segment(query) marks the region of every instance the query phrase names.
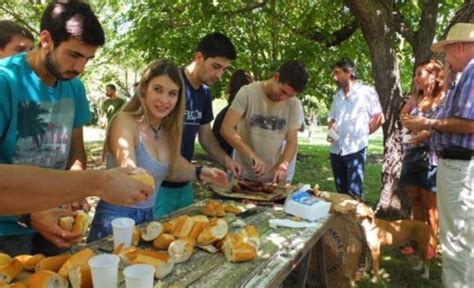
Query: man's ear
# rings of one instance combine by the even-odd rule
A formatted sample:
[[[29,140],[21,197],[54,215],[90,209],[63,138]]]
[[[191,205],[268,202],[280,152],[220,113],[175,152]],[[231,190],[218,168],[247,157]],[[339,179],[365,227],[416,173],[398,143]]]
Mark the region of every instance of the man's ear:
[[[280,79],[279,74],[280,73],[276,72],[273,77],[273,81],[274,79],[275,83],[278,83],[279,81],[279,77]]]
[[[41,47],[46,49],[48,50],[52,50],[54,46],[53,40],[49,31],[45,30],[42,30],[40,34],[40,43]]]
[[[204,60],[204,54],[203,56],[202,52],[198,51],[196,53],[195,51],[194,57],[194,61],[197,63],[202,63]]]

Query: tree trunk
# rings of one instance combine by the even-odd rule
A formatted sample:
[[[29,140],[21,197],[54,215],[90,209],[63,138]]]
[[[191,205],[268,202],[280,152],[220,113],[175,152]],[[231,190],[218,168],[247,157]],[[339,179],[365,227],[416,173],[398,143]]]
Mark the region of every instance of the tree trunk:
[[[382,167],[382,188],[377,209],[377,216],[408,216],[409,212],[408,196],[398,188],[399,176],[401,168],[402,151],[400,135],[400,123],[399,118],[401,107],[403,103],[395,45],[395,27],[392,15],[393,11],[392,1],[382,0],[343,0],[347,6],[358,20],[364,37],[369,48],[375,85],[386,120],[383,126],[384,144],[384,157]]]

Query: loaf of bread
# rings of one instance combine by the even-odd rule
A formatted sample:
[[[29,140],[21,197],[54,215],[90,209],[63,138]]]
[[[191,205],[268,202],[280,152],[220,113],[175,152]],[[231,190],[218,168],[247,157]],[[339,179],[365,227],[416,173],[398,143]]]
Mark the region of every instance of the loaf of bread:
[[[193,227],[190,233],[189,232],[189,237],[196,241],[197,241],[198,237],[210,224],[205,222],[196,222]]]
[[[131,244],[134,246],[137,246],[138,245],[140,240],[141,234],[140,230],[135,225],[132,236],[132,240]]]
[[[76,214],[74,217],[70,216],[65,216],[60,218],[59,221],[58,225],[64,230],[75,233],[80,233],[84,236],[92,220],[92,217],[86,212],[82,210],[78,210],[77,212],[76,210]]]
[[[151,221],[153,222],[148,223],[145,227],[140,229],[141,239],[148,242],[152,241],[158,237],[163,231],[163,226],[160,222],[156,221]]]
[[[84,236],[92,220],[92,218],[89,214],[82,210],[77,210],[74,219],[74,223],[72,231],[74,233],[80,233]]]
[[[82,267],[78,266],[78,267],[73,268],[69,271],[68,275],[72,288],[93,288],[92,278],[91,274],[91,270],[90,267]]]
[[[260,237],[257,230],[256,229],[254,225],[248,224],[245,228],[240,230],[239,233],[242,237],[243,238],[243,242],[245,242],[252,245],[258,250],[259,245],[260,241]]]
[[[1,267],[8,264],[12,261],[12,259],[9,255],[4,253],[0,253],[0,267]]]
[[[215,200],[209,200],[203,208],[202,213],[205,215],[212,217],[221,217],[225,216],[225,212],[224,208],[221,203]]]
[[[72,216],[64,216],[59,218],[59,222],[58,224],[61,228],[62,229],[71,232],[73,228],[74,222],[74,217]]]
[[[60,276],[66,279],[68,276],[70,270],[76,267],[88,267],[88,261],[94,256],[94,252],[90,249],[88,247],[77,252],[71,256],[69,258],[61,267],[58,272]]]
[[[46,257],[42,254],[28,255],[30,254],[22,254],[24,255],[19,255],[15,257],[22,265],[24,270],[29,271],[34,271],[35,267],[39,262],[45,258]]]
[[[147,174],[135,174],[130,176],[135,179],[153,187],[155,187],[155,180],[151,175]]]
[[[230,204],[226,204],[228,205],[224,205],[223,207],[225,211],[236,215],[241,213],[244,212],[245,209],[243,207],[237,206]]]
[[[175,238],[180,238],[187,237],[190,233],[193,227],[195,222],[194,222],[193,218],[186,215],[182,215],[178,217],[176,224],[172,232],[173,236],[177,237]]]
[[[207,227],[200,233],[197,239],[197,243],[200,245],[208,245],[213,243],[225,237],[228,231],[228,227],[227,222],[223,219],[218,218],[211,220],[211,221]]]
[[[158,257],[154,257],[152,252],[154,252],[155,251],[147,250],[149,251],[145,254],[139,254],[133,263],[138,264],[149,264],[155,267],[155,278],[160,279],[162,279],[171,273],[174,267],[174,264],[170,259],[168,255],[166,259],[160,256],[156,255],[154,255]],[[162,259],[158,258],[161,257]]]
[[[123,243],[122,243],[114,250],[113,254],[118,255],[122,260],[125,265],[130,265],[134,261],[138,254],[140,250],[140,249],[134,246],[130,246],[125,248],[123,248]]]
[[[68,288],[68,282],[67,280],[56,273],[48,270],[43,270],[35,273],[28,279],[27,286],[30,288]]]
[[[0,288],[27,288],[26,284],[22,283],[23,282],[19,282],[8,284],[7,284],[0,282]]]
[[[231,262],[240,262],[249,261],[255,259],[257,255],[257,251],[255,247],[252,245],[248,243],[243,242],[239,242],[233,243],[229,242],[224,244],[223,248],[226,259]]]
[[[153,247],[160,250],[167,250],[169,246],[176,238],[171,234],[165,233],[163,233],[153,241]]]
[[[23,269],[23,265],[20,261],[16,259],[12,259],[8,264],[4,264],[4,265],[0,267],[0,281],[2,281],[6,283],[10,283]]]
[[[68,254],[61,254],[56,256],[48,257],[43,259],[39,262],[37,264],[35,267],[35,271],[37,272],[43,270],[49,270],[54,272],[58,272],[59,270],[65,262],[69,259],[70,255]]]
[[[193,254],[196,243],[194,240],[189,237],[183,237],[185,238],[178,239],[172,242],[168,248],[168,252],[172,262],[175,263],[180,263],[184,262],[189,259],[192,255]]]

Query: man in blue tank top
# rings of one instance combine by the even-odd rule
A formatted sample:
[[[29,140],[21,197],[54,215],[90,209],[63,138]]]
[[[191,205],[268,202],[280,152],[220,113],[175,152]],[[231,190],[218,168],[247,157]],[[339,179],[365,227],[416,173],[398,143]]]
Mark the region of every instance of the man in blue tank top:
[[[88,4],[77,1],[52,1],[47,7],[42,15],[40,27],[40,46],[31,52],[19,54],[0,60],[0,164],[23,164],[57,169],[82,170],[86,168],[86,157],[83,142],[82,126],[90,121],[91,117],[83,83],[76,77],[83,72],[88,61],[93,58],[97,49],[105,43],[104,33],[97,18]],[[80,240],[81,235],[64,231],[57,225],[59,217],[71,214],[68,210],[58,208],[26,215],[0,217],[0,250],[12,255],[42,253],[48,255],[59,253],[58,247],[64,248],[69,247]],[[24,227],[19,224],[24,224],[31,227]]]
[[[186,106],[181,150],[182,156],[191,162],[194,152],[194,143],[197,136],[204,150],[225,167],[233,172],[236,177],[240,174],[240,165],[232,160],[221,148],[211,130],[210,123],[213,119],[212,104],[212,99],[209,87],[213,85],[221,78],[236,56],[235,48],[228,37],[218,32],[214,32],[203,37],[198,44],[193,62],[182,69],[185,89]],[[159,218],[176,210],[189,205],[193,203],[193,190],[191,182],[179,183],[164,181],[161,186],[157,196],[154,211],[154,217]]]

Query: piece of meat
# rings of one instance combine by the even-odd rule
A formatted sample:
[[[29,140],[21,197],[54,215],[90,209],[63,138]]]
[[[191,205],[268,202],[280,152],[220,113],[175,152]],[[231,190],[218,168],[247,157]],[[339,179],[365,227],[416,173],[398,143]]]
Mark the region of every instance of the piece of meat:
[[[266,193],[272,193],[274,192],[274,188],[272,184],[270,183],[266,184],[260,181],[244,180],[240,180],[238,184],[239,184],[240,190],[249,191],[261,192]]]

